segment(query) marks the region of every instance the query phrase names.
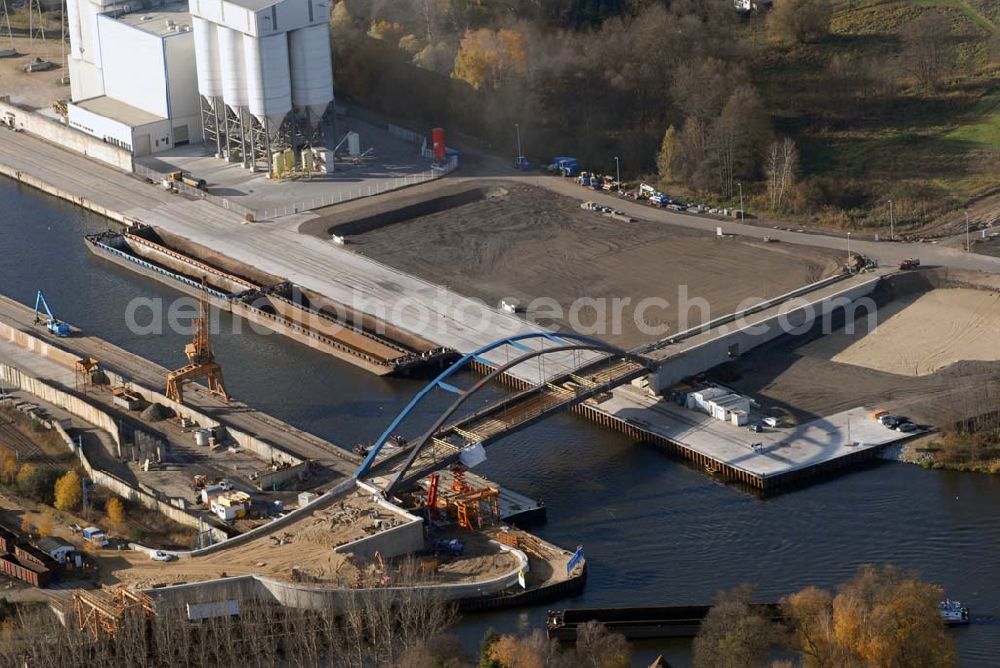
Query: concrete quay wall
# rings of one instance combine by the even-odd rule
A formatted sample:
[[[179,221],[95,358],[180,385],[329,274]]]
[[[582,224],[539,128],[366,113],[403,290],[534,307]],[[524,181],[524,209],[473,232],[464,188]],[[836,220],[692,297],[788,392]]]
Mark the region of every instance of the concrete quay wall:
[[[77,153],[128,172],[133,172],[133,160],[130,152],[79,131],[50,118],[10,103],[8,99],[0,98],[0,121],[11,119],[7,122],[18,130],[23,131]]]
[[[881,279],[875,276],[870,280],[816,300],[797,299],[787,303],[778,314],[761,320],[732,325],[736,329],[686,349],[664,360],[656,374],[651,377],[651,387],[657,394],[661,394],[682,380],[737,358],[741,355],[784,334],[808,329],[810,325],[828,319],[838,309],[853,308],[858,300],[872,294]]]

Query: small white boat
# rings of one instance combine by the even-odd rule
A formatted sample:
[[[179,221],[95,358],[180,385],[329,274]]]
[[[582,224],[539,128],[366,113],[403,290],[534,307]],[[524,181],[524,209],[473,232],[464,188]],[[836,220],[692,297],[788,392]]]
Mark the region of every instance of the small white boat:
[[[969,610],[958,601],[947,599],[944,601],[940,602],[938,606],[939,612],[945,624],[949,626],[965,625],[969,623]]]

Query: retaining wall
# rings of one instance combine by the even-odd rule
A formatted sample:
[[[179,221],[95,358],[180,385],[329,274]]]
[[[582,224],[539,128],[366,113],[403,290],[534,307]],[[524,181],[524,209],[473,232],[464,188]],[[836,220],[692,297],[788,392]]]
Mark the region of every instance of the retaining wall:
[[[397,593],[401,596],[412,596],[414,592],[425,592],[440,597],[442,601],[454,601],[489,596],[518,585],[518,572],[529,569],[527,557],[522,551],[499,544],[502,550],[515,556],[516,564],[510,571],[481,582],[431,585],[401,588],[383,588],[375,590],[331,588],[288,582],[262,576],[241,576],[144,590],[156,601],[159,609],[183,605],[187,603],[202,603],[236,599],[240,601],[255,600],[297,608],[344,610],[350,600],[368,593],[388,594]]]
[[[79,131],[45,116],[12,104],[6,99],[0,98],[0,120],[13,117],[14,127],[64,148],[128,172],[133,172],[133,160],[130,152]]]
[[[386,501],[377,489],[358,480],[358,488],[371,495],[376,504],[389,512],[401,516],[405,519],[405,523],[387,530],[336,547],[334,551],[340,553],[349,553],[360,559],[371,559],[378,552],[384,557],[393,557],[412,553],[424,549],[423,520]]]
[[[0,376],[9,387],[13,387],[33,395],[46,402],[59,407],[109,433],[120,448],[120,436],[116,422],[109,414],[69,393],[58,389],[5,364],[0,363]],[[198,516],[181,509],[162,499],[130,485],[113,474],[94,467],[90,462],[82,448],[77,445],[58,421],[53,421],[53,427],[65,442],[69,450],[76,454],[88,476],[95,484],[106,488],[118,496],[127,499],[164,515],[177,523],[194,528],[201,527]],[[207,527],[215,540],[224,541],[228,537],[226,533],[213,527]]]
[[[782,335],[829,317],[835,310],[853,306],[856,301],[873,293],[880,280],[878,276],[869,281],[815,301],[793,300],[787,303],[778,315],[758,321],[743,324],[733,323],[734,330],[689,348],[664,361],[655,375],[651,377],[654,391],[660,394],[685,378],[692,376],[734,359],[747,352]]]

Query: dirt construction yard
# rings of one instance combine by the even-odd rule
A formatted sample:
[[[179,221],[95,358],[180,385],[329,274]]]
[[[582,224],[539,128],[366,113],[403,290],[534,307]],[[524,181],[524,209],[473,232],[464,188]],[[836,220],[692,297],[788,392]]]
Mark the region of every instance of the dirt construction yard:
[[[1000,397],[1000,295],[991,288],[945,287],[902,296],[878,307],[877,326],[870,332],[868,318],[863,315],[854,324],[853,334],[841,328],[826,336],[817,333],[795,340],[781,339],[746,354],[727,373],[738,377],[722,379],[739,391],[755,395],[766,412],[785,416],[791,422],[800,422],[861,405],[872,410],[882,409],[907,416],[919,423],[945,427],[965,419],[995,411]]]
[[[1000,361],[1000,295],[980,290],[968,289],[937,289],[913,298],[889,304],[881,309],[879,326],[874,332],[854,342],[831,359],[835,362],[855,365],[895,374],[915,376],[926,376],[960,361]]]
[[[402,220],[387,220],[370,230],[357,228],[346,237],[352,250],[494,306],[506,298],[515,298],[540,325],[574,329],[625,347],[633,347],[732,312],[743,300],[771,298],[839,271],[838,257],[827,251],[800,246],[716,237],[714,221],[706,219],[704,233],[648,221],[624,222],[579,207],[590,191],[581,188],[579,199],[564,197],[524,183],[481,181],[460,184],[467,190],[481,188],[483,197],[443,205]],[[440,193],[455,195],[456,185],[442,184]],[[403,197],[399,206],[413,206]],[[548,297],[547,304],[532,300]]]

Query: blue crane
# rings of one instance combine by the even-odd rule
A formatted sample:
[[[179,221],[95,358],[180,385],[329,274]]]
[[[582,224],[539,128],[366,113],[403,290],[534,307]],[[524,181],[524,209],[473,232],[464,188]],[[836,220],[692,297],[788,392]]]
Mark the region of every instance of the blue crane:
[[[71,329],[68,324],[55,318],[44,297],[43,293],[39,290],[36,297],[35,312],[35,323],[37,324],[42,322],[40,311],[40,307],[44,309],[44,313],[48,316],[48,321],[44,323],[49,331],[59,337],[68,337],[71,333]]]

